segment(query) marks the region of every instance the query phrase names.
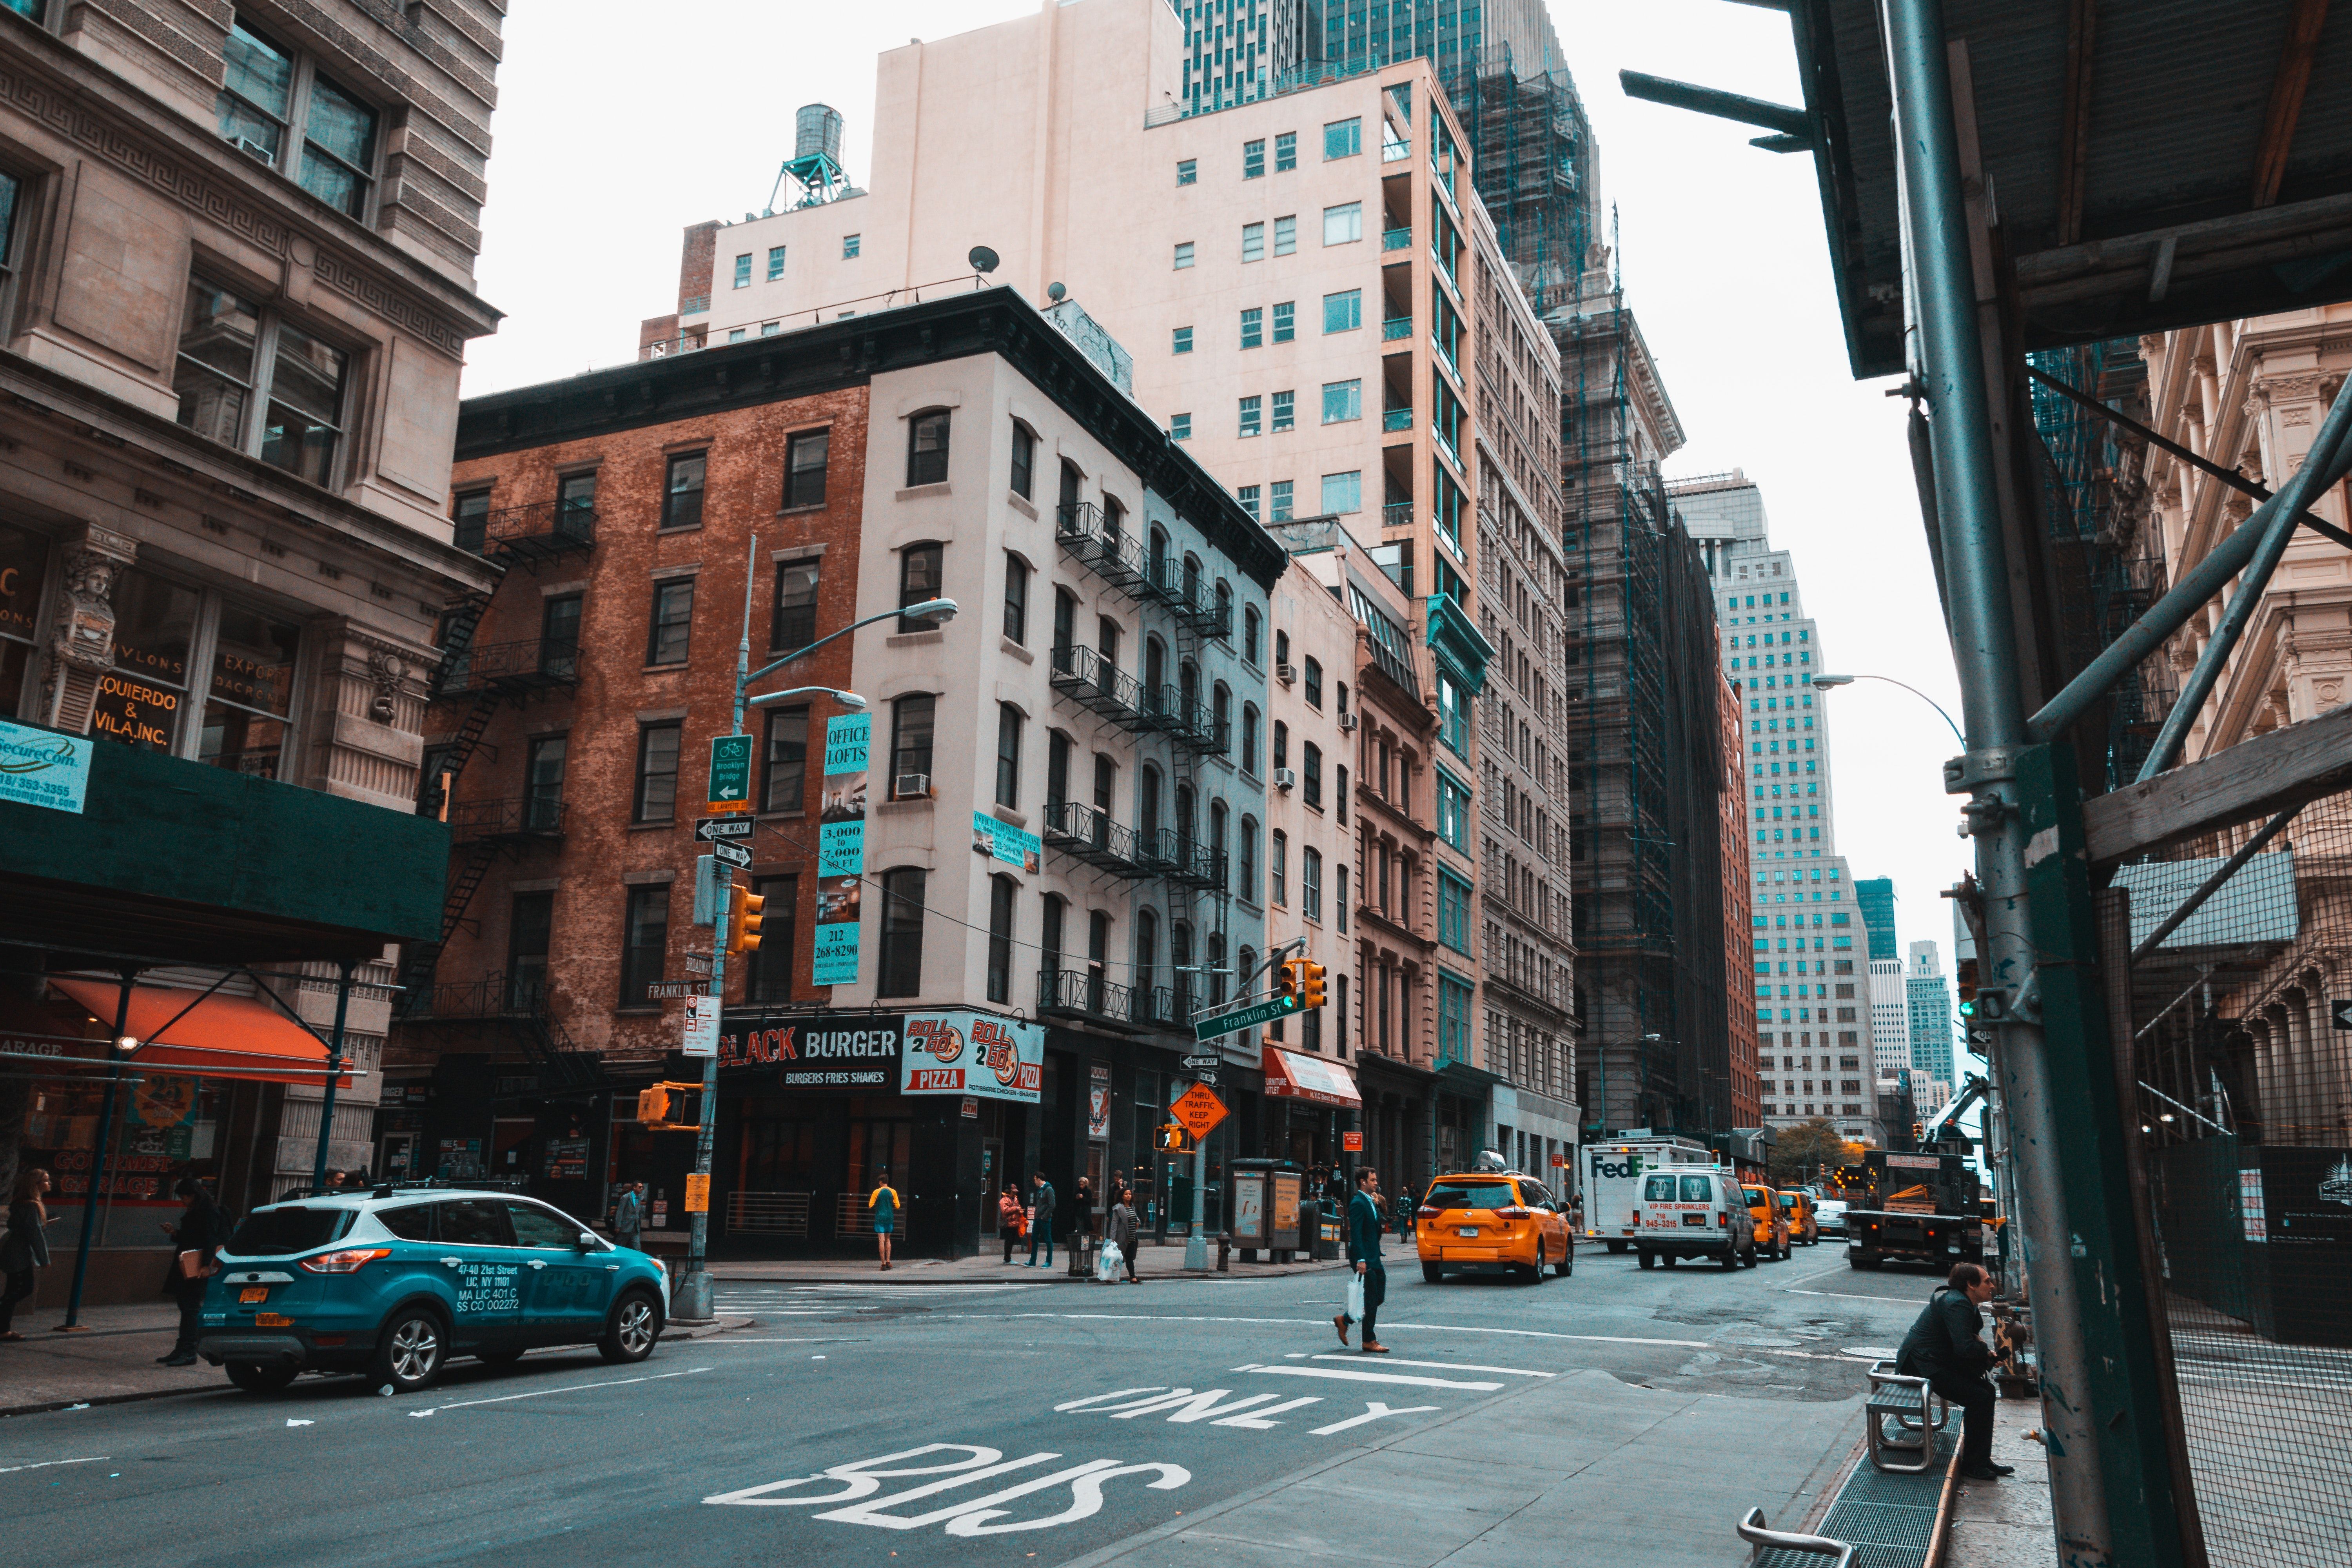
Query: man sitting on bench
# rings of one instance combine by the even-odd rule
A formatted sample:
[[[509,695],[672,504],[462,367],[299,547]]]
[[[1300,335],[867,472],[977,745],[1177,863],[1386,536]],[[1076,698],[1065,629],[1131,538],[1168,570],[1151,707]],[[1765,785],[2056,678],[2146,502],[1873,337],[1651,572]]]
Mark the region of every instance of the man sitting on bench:
[[[1993,1295],[1994,1285],[1986,1271],[1976,1263],[1963,1262],[1953,1265],[1945,1289],[1937,1291],[1909,1330],[1900,1348],[1895,1369],[1903,1375],[1927,1378],[1935,1394],[1965,1411],[1964,1436],[1958,1457],[1959,1474],[1971,1479],[1995,1479],[2013,1473],[2014,1468],[1992,1464],[1990,1457],[1996,1394],[1984,1376],[1994,1357],[1980,1336],[1982,1319],[1978,1308]]]

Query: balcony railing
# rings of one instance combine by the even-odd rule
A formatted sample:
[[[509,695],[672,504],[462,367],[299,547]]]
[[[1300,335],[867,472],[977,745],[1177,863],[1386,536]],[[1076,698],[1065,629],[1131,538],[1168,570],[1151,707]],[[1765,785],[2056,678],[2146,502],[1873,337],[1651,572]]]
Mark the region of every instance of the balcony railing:
[[[530,797],[465,801],[451,805],[447,819],[453,846],[488,840],[508,841],[561,837],[563,830],[564,803],[559,799]]]
[[[1387,342],[1407,340],[1412,335],[1413,321],[1410,315],[1385,318],[1382,322],[1382,341]]]
[[[1057,507],[1055,514],[1056,538],[1067,553],[1110,585],[1131,595],[1147,586],[1141,539],[1130,534],[1107,533],[1101,510],[1092,502],[1073,502]]]
[[[1411,248],[1412,233],[1409,226],[1384,230],[1382,236],[1382,252]]]
[[[503,695],[525,695],[532,692],[578,685],[579,647],[575,638],[533,638],[472,647],[454,660],[442,689],[445,693],[495,691]]]
[[[1382,507],[1382,524],[1384,529],[1408,527],[1413,522],[1413,507],[1412,502],[1389,502]]]
[[[1160,721],[1147,711],[1139,682],[1095,649],[1073,645],[1053,648],[1049,680],[1054,689],[1118,726],[1139,733],[1160,728]]]
[[[1107,812],[1096,806],[1066,801],[1048,801],[1044,815],[1044,842],[1050,847],[1115,875],[1140,879],[1154,874],[1144,861],[1136,829],[1113,821]]]
[[[1411,405],[1383,409],[1382,426],[1384,433],[1408,432],[1412,429],[1413,422],[1413,411]]]
[[[655,341],[645,345],[641,351],[641,359],[653,360],[672,357],[701,351],[707,346],[705,333],[696,332],[673,338]]]
[[[1136,1010],[1134,988],[1109,980],[1101,969],[1070,970],[1048,969],[1038,973],[1040,1014],[1067,1016],[1076,1015],[1127,1021]]]
[[[1206,845],[1173,827],[1139,835],[1144,849],[1144,865],[1156,874],[1186,886],[1205,889],[1225,886],[1226,857],[1213,852]]]
[[[1381,161],[1383,164],[1407,160],[1412,155],[1410,142],[1402,140],[1384,140],[1381,146]]]
[[[1168,731],[1178,743],[1198,753],[1222,755],[1230,748],[1230,721],[1218,722],[1208,704],[1195,700],[1182,705],[1180,723]]]
[[[556,500],[493,511],[485,518],[481,553],[491,559],[530,563],[593,548],[597,514],[594,508]]]
[[[1196,571],[1188,573],[1181,561],[1162,556],[1144,562],[1143,575],[1144,584],[1158,601],[1167,605],[1192,630],[1204,637],[1221,637],[1230,635],[1231,607],[1208,595]]]
[[[406,1000],[405,1016],[447,1018],[542,1017],[548,1013],[545,974],[537,973],[509,976],[498,971],[474,980],[439,983]]]

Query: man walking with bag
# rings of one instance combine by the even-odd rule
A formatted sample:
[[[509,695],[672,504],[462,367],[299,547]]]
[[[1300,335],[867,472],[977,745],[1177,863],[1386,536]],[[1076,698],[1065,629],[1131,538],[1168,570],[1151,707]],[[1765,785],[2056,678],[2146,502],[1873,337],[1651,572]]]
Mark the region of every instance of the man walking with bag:
[[[1051,1268],[1053,1262],[1053,1219],[1055,1204],[1055,1189],[1042,1169],[1034,1173],[1031,1201],[1033,1212],[1029,1267],[1037,1267],[1039,1244],[1044,1246],[1045,1268]]]
[[[1376,1338],[1376,1314],[1385,1297],[1385,1270],[1381,1257],[1382,1224],[1377,1173],[1369,1163],[1358,1170],[1356,1192],[1349,1202],[1347,1230],[1347,1256],[1353,1267],[1349,1309],[1333,1319],[1342,1344],[1348,1343],[1349,1321],[1360,1318],[1362,1324],[1361,1354],[1385,1354],[1389,1352]]]
[[[624,1184],[614,1211],[614,1229],[620,1247],[639,1250],[643,1216],[642,1183]]]
[[[1963,1261],[1953,1266],[1946,1288],[1935,1292],[1899,1347],[1896,1369],[1902,1375],[1927,1378],[1933,1392],[1965,1411],[1964,1436],[1958,1459],[1959,1475],[1973,1479],[1995,1479],[2013,1473],[2014,1467],[1994,1465],[1990,1458],[1996,1394],[1983,1375],[1995,1358],[1980,1336],[1982,1321],[1979,1308],[1993,1295],[1993,1281],[1980,1266]]]

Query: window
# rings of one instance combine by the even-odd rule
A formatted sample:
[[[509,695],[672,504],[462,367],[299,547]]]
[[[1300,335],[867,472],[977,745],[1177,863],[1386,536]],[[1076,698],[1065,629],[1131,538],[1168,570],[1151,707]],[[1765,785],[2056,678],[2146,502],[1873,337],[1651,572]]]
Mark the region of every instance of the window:
[[[1245,180],[1262,177],[1265,172],[1265,142],[1262,138],[1244,142],[1243,153],[1243,176]]]
[[[1336,868],[1336,895],[1334,904],[1338,932],[1344,935],[1349,930],[1349,868],[1343,863]],[[1344,977],[1341,982],[1342,1036],[1344,1039]]]
[[[1360,469],[1338,474],[1328,474],[1321,477],[1321,511],[1328,514],[1351,513],[1361,510],[1361,474]]]
[[[305,190],[345,215],[364,219],[373,174],[378,117],[375,110],[237,17],[224,45],[225,79],[215,101],[220,136],[269,166],[292,173]],[[297,170],[286,169],[291,128],[299,116],[303,127]]]
[[[531,740],[527,755],[523,826],[527,831],[551,832],[560,831],[568,744],[568,737],[560,735]]]
[[[1293,514],[1293,482],[1286,479],[1273,481],[1269,488],[1270,521],[1279,522],[1290,520]],[[1276,411],[1278,418],[1282,411],[1282,400],[1285,395],[1277,394],[1276,398]],[[1287,424],[1276,424],[1276,430],[1288,428]]]
[[[997,804],[1010,809],[1017,809],[1018,805],[1023,715],[1013,704],[1001,702],[997,742],[995,800]]]
[[[553,894],[549,891],[514,894],[510,907],[507,973],[507,1005],[512,1011],[540,1013],[545,995],[545,976],[551,933]]]
[[[751,885],[753,893],[766,900],[759,947],[750,954],[745,1000],[756,1003],[781,1003],[792,1000],[791,980],[794,950],[794,931],[798,903],[798,877],[790,875],[755,879]]]
[[[887,997],[913,996],[920,992],[926,871],[916,867],[886,870],[882,877],[883,903],[880,952],[875,994]]]
[[[561,677],[575,674],[583,598],[579,593],[551,596],[542,601],[540,665],[541,673]]]
[[[1173,441],[1188,441],[1192,435],[1192,416],[1190,412],[1171,416],[1170,437]]]
[[[1274,220],[1275,226],[1274,254],[1278,257],[1295,254],[1297,247],[1297,215],[1279,216]]]
[[[662,530],[681,530],[699,527],[702,521],[707,453],[677,454],[668,458],[661,525]]]
[[[1243,709],[1241,744],[1241,766],[1244,773],[1254,776],[1258,773],[1258,742],[1257,735],[1259,712],[1254,704],[1244,703]]]
[[[1176,166],[1176,184],[1179,187],[1197,184],[1197,160],[1186,159],[1178,161]]]
[[[1295,340],[1296,321],[1296,301],[1282,301],[1272,305],[1272,341],[1276,344],[1290,342]]]
[[[1261,518],[1261,487],[1255,485],[1245,485],[1238,488],[1235,493],[1237,500],[1247,513],[1255,521]]]
[[[1026,612],[1031,570],[1027,562],[1007,552],[1002,631],[1003,637],[1017,644],[1026,645]]]
[[[1276,137],[1276,172],[1294,172],[1297,165],[1297,132],[1282,132]]]
[[[322,486],[334,483],[350,356],[201,277],[191,277],[174,374],[178,424]]]
[[[902,551],[898,604],[901,609],[940,598],[943,574],[943,545],[937,542],[908,545]],[[931,619],[901,616],[896,629],[901,634],[939,630],[939,624]]]
[[[762,777],[760,810],[766,812],[797,812],[804,809],[809,709],[805,704],[768,709],[765,720],[765,764]]]
[[[1322,423],[1327,424],[1354,421],[1361,417],[1361,379],[1352,379],[1347,381],[1324,384],[1322,390]]]
[[[1272,394],[1272,428],[1275,433],[1282,433],[1295,428],[1295,391],[1284,390]]]
[[[1173,328],[1172,333],[1171,354],[1188,354],[1193,351],[1193,328],[1190,326]]]
[[[654,585],[646,658],[648,666],[680,664],[688,659],[695,584],[691,575],[658,580]]]
[[[1361,151],[1361,118],[1350,119],[1326,123],[1323,128],[1325,161],[1328,161],[1358,155]]]
[[[1323,668],[1318,660],[1309,656],[1304,662],[1304,682],[1305,699],[1308,705],[1319,710],[1323,704]]]
[[[787,247],[783,246],[776,246],[769,248],[767,253],[766,281],[777,281],[782,278],[785,268]],[[763,336],[768,329],[763,328]]]
[[[779,651],[802,649],[814,640],[821,560],[813,558],[782,563],[776,568],[775,597],[769,647]]]
[[[1228,858],[1229,809],[1222,799],[1212,803],[1209,820],[1210,824],[1209,851],[1215,881],[1213,889],[1220,892],[1225,891]]]
[[[1244,656],[1246,661],[1253,666],[1260,665],[1263,620],[1261,612],[1253,605],[1245,608],[1244,614]]]
[[[1469,1051],[1472,987],[1467,984],[1442,972],[1438,978],[1439,998],[1439,1026],[1438,1055],[1441,1061],[1469,1061]]]
[[[1312,742],[1305,742],[1302,746],[1302,786],[1305,804],[1311,808],[1320,809],[1322,805],[1322,753],[1319,746]]]
[[[460,493],[455,496],[452,513],[453,524],[453,542],[457,548],[479,554],[485,549],[487,521],[492,491],[486,489]]]
[[[677,720],[641,725],[632,821],[640,823],[674,821],[679,762],[681,723]]]
[[[667,883],[628,888],[626,897],[619,1005],[625,1008],[655,1005],[647,988],[663,977],[666,961],[670,889]]]
[[[1243,225],[1241,259],[1245,263],[1262,260],[1265,255],[1265,223],[1259,221]]]
[[[918,413],[909,421],[907,487],[911,488],[945,482],[948,478],[950,447],[950,413],[943,409]]]
[[[1256,882],[1256,844],[1257,824],[1255,818],[1244,816],[1241,821],[1236,845],[1237,854],[1237,883],[1235,890],[1243,900],[1255,901],[1257,897]],[[1221,979],[1215,982],[1221,995],[1223,983]],[[1219,947],[1223,942],[1217,938]]]
[[[1274,722],[1272,737],[1272,765],[1278,770],[1288,767],[1288,727],[1286,722],[1278,720]],[[1277,649],[1277,662],[1281,662],[1281,656],[1287,650],[1278,645]]]
[[[751,253],[742,253],[734,258],[732,287],[739,289],[749,287],[751,281],[753,258]]]
[[[1245,350],[1261,347],[1263,340],[1263,308],[1255,307],[1243,310],[1240,314],[1240,347]]]
[[[1358,241],[1362,237],[1362,203],[1356,202],[1325,207],[1323,211],[1323,244],[1328,247]]]
[[[1469,832],[1471,796],[1468,788],[1440,768],[1437,774],[1436,795],[1437,831],[1440,837],[1451,847],[1466,854],[1469,850]]]
[[[788,437],[784,504],[786,508],[820,505],[825,500],[829,439],[827,429],[797,433]]]
[[[1194,242],[1179,242],[1173,247],[1173,268],[1178,269],[1191,268],[1194,264]]]
[[[1470,955],[1469,935],[1471,892],[1470,884],[1441,868],[1438,873],[1438,941],[1466,956]]]
[[[1468,728],[1468,697],[1452,677],[1441,672],[1437,679],[1439,700],[1441,737],[1449,748],[1466,759],[1469,740]]]
[[[1301,889],[1300,910],[1303,918],[1319,921],[1322,918],[1322,856],[1318,850],[1311,847],[1303,847],[1301,854]]]
[[[1238,436],[1245,437],[1261,434],[1262,399],[1258,395],[1241,397],[1238,403]]]
[[[1323,300],[1323,331],[1328,334],[1357,330],[1361,327],[1361,289],[1352,289],[1324,295]]]
[[[1010,1002],[1012,986],[1013,910],[1016,888],[1011,878],[993,875],[990,879],[990,918],[985,994],[990,1001],[1001,1004]]]
[[[1024,499],[1032,498],[1036,438],[1034,433],[1016,419],[1012,426],[1012,445],[1008,484],[1012,492]]]
[[[932,693],[915,693],[896,699],[892,705],[891,763],[893,798],[913,798],[929,790],[932,763],[936,698]]]
[[[1287,834],[1281,830],[1275,830],[1271,836],[1268,865],[1269,883],[1269,900],[1273,905],[1287,904]]]
[[[860,254],[862,235],[854,233],[843,236],[842,255],[844,259],[856,258]]]

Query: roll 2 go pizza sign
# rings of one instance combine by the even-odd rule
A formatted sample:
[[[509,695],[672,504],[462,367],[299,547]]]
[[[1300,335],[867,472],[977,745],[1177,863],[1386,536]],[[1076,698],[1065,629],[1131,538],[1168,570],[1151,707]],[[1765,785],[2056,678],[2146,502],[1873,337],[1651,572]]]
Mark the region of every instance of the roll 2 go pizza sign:
[[[900,1086],[901,1093],[971,1095],[1033,1104],[1040,1102],[1045,1028],[1042,1025],[970,1011],[907,1015]]]

